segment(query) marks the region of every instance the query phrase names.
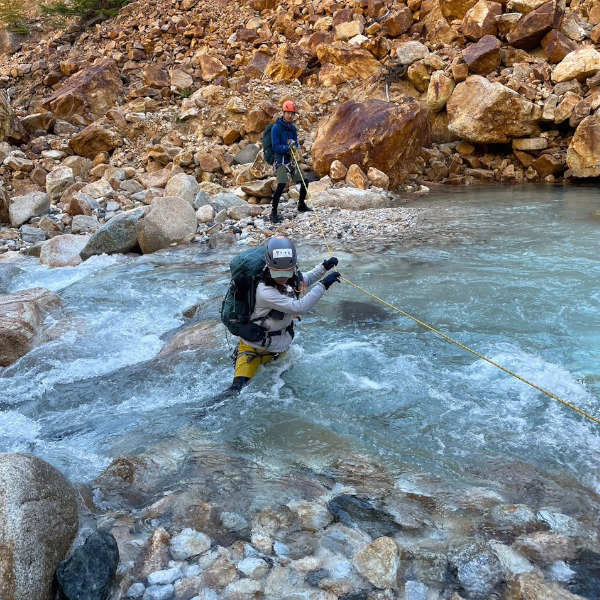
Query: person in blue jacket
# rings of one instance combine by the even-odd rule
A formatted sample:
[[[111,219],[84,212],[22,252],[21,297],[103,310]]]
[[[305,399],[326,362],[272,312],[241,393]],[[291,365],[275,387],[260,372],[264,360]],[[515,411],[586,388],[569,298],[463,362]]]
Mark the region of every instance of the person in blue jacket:
[[[289,100],[283,103],[283,116],[277,119],[271,130],[271,138],[275,159],[274,167],[277,180],[277,186],[272,197],[272,208],[270,219],[273,223],[278,223],[280,219],[277,213],[278,204],[289,177],[295,183],[300,185],[300,193],[298,207],[299,212],[312,211],[305,203],[307,194],[306,179],[303,173],[298,172],[295,162],[292,158],[291,152],[298,149],[298,140],[297,129],[293,122],[298,111],[296,105],[293,101]]]

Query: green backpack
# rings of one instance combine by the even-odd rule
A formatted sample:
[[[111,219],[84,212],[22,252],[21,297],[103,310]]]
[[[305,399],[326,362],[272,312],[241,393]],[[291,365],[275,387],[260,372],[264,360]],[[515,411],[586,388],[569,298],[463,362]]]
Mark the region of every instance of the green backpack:
[[[242,327],[250,324],[250,316],[254,308],[256,288],[266,265],[265,258],[265,246],[260,246],[242,252],[231,261],[230,268],[232,278],[228,290],[222,303],[220,314],[222,322],[232,334],[238,336]]]
[[[271,165],[275,162],[275,154],[272,143],[271,132],[274,124],[270,123],[265,129],[263,133],[262,144],[263,142],[263,152],[264,158],[267,163]]]

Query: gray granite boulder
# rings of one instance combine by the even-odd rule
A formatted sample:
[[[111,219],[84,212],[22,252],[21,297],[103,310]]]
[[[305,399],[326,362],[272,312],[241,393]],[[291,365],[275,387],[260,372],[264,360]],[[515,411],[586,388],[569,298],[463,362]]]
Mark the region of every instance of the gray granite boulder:
[[[138,222],[143,216],[147,209],[145,208],[137,208],[132,210],[121,213],[110,220],[90,237],[86,245],[80,253],[81,259],[86,260],[94,255],[136,252],[140,251],[137,235],[136,226]]]
[[[32,218],[47,213],[50,207],[50,197],[46,192],[36,191],[20,196],[13,197],[10,202],[9,209],[9,214],[10,222],[13,227],[18,227],[30,220]]]

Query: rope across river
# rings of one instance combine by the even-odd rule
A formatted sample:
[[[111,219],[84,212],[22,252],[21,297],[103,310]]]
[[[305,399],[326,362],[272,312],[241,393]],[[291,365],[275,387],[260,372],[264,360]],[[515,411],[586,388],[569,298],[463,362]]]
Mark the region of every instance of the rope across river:
[[[600,425],[600,419],[595,417],[571,403],[561,398],[555,394],[541,387],[467,346],[440,331],[408,313],[384,300],[360,286],[343,277],[339,278],[348,284],[394,311],[410,319],[419,325],[438,335],[444,339],[470,353],[542,393],[597,424]],[[311,199],[308,190],[308,184],[305,179],[303,172],[300,166],[297,152],[295,148],[292,148],[291,155],[297,170],[307,191],[307,200]],[[313,213],[316,218],[328,253],[331,257],[332,253],[325,232],[316,210]]]

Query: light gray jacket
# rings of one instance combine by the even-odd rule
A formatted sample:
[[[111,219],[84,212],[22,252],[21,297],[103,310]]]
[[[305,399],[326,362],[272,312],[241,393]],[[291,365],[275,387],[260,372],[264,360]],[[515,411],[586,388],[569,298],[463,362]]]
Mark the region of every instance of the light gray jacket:
[[[282,293],[277,289],[261,282],[257,285],[255,306],[250,319],[270,331],[285,330],[292,322],[295,315],[303,315],[313,308],[324,294],[326,288],[321,284],[317,285],[297,300],[292,286],[286,285],[287,294]],[[255,348],[275,353],[281,353],[288,350],[292,342],[292,337],[289,332],[283,331],[281,335],[270,337],[271,343],[267,346],[263,346],[259,343],[242,340],[247,344]],[[307,288],[319,280],[327,272],[321,263],[305,275],[303,272],[304,282]],[[274,309],[283,313],[285,317],[279,321],[267,315]]]

